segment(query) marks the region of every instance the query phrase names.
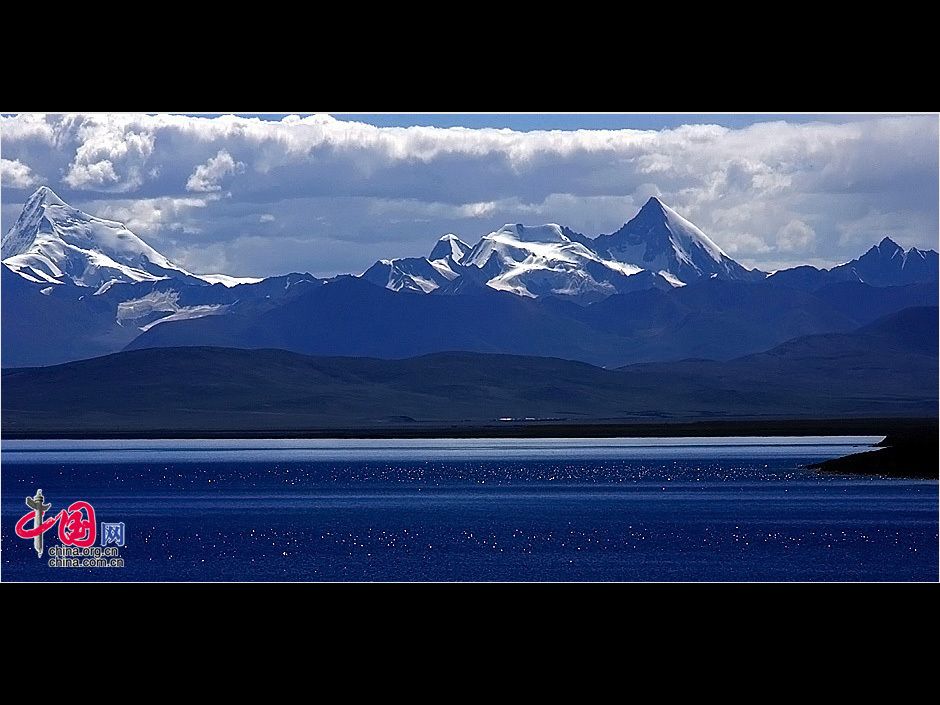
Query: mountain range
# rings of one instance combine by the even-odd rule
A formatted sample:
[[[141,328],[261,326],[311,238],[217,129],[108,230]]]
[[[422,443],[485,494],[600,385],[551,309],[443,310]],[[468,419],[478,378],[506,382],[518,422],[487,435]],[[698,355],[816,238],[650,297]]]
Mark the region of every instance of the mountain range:
[[[555,357],[609,367],[697,358],[726,361],[758,353],[800,336],[847,333],[905,308],[937,304],[938,256],[934,250],[903,249],[887,237],[855,260],[829,270],[806,266],[769,273],[747,269],[732,259],[700,229],[654,197],[616,232],[591,238],[560,225],[506,225],[470,244],[453,233],[441,237],[427,257],[380,260],[361,274],[321,279],[302,272],[261,279],[189,272],[160,253],[121,223],[95,217],[70,206],[45,186],[29,197],[20,216],[2,241],[2,361],[5,368],[56,364],[128,350],[167,347],[277,348],[307,355],[403,358],[449,351]]]
[[[765,278],[767,273],[746,269],[732,259],[699,229],[656,198],[651,198],[635,217],[614,233],[592,239],[557,224],[534,226],[509,224],[482,237],[476,245],[471,246],[452,234],[443,235],[427,258],[404,258],[379,261],[362,275],[366,280],[394,291],[453,294],[484,286],[530,298],[553,296],[589,303],[615,294],[651,288],[670,289],[711,277],[752,282]]]
[[[343,357],[312,357],[282,350],[248,350],[212,347],[158,348],[131,351],[54,366],[3,371],[3,432],[38,435],[296,431],[335,428],[391,428],[421,424],[488,424],[510,419],[563,422],[668,422],[695,419],[772,419],[936,416],[938,375],[938,308],[911,307],[850,332],[800,337],[766,351],[725,362],[690,360],[674,363],[646,363],[611,370],[557,358],[448,352],[397,360]]]

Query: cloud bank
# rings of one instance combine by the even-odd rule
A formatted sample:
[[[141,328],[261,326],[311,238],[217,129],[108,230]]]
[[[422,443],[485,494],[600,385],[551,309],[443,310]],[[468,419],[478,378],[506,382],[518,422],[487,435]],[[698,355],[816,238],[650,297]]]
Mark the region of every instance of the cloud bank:
[[[830,264],[847,261],[888,233],[904,246],[938,247],[938,125],[936,116],[897,116],[837,124],[765,122],[738,129],[698,123],[660,131],[630,130],[528,131],[424,127],[380,127],[318,115],[269,120],[255,118],[119,114],[65,115],[24,114],[0,118],[3,231],[12,225],[27,194],[44,182],[77,207],[123,221],[161,251],[190,269],[261,276],[298,270],[321,274],[363,270],[380,257],[426,254],[439,235],[452,231],[470,242],[508,222],[559,222],[591,236],[614,230],[633,215],[649,196],[657,195],[700,226],[731,255],[746,265],[772,269],[796,263]]]

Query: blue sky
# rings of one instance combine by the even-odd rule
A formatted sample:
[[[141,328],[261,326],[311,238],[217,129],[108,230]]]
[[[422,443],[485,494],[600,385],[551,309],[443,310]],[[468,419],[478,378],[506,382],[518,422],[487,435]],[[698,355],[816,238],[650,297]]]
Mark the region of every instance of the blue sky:
[[[654,194],[698,225],[729,254],[747,266],[772,269],[804,263],[826,266],[853,259],[887,234],[906,247],[937,247],[938,139],[937,115],[549,114],[336,114],[330,115],[150,115],[146,114],[22,115],[0,117],[3,231],[11,227],[25,199],[40,184],[50,185],[65,200],[91,213],[123,222],[165,255],[194,271],[262,276],[300,270],[320,275],[362,271],[378,258],[426,255],[440,236],[451,232],[472,243],[505,223],[560,223],[591,236],[615,230]]]

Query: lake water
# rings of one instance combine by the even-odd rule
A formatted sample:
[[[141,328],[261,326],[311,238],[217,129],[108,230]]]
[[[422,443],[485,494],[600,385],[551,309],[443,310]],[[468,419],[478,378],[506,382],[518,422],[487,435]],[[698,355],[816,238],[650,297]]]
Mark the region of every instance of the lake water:
[[[804,438],[566,439],[491,440],[4,441],[2,447],[2,580],[285,581],[936,581],[938,577],[938,482],[819,475],[801,466],[865,449],[881,437]],[[47,519],[76,499],[93,505],[97,522],[124,522],[126,545],[120,549],[123,568],[50,568],[48,549],[60,545],[55,527],[45,534],[44,557],[37,557],[32,540],[17,538],[13,527],[28,510],[23,500],[39,488],[53,508]]]

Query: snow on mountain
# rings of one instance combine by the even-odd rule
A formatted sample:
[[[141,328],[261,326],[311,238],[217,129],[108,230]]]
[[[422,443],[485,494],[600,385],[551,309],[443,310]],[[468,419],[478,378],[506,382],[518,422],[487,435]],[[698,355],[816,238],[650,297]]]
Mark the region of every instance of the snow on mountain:
[[[635,217],[614,233],[600,236],[594,240],[594,249],[617,261],[629,262],[648,270],[668,273],[681,282],[687,283],[716,274],[719,278],[750,280],[764,277],[763,273],[746,269],[732,259],[699,228],[653,196],[648,200]]]
[[[194,275],[210,284],[219,283],[228,288],[244,284],[255,284],[264,280],[262,278],[252,277],[235,277],[224,274],[200,274]]]
[[[223,283],[227,288],[238,284],[261,282],[256,278],[237,278],[222,274],[197,275],[189,272],[154,249],[121,223],[93,216],[67,204],[48,187],[42,186],[28,199],[18,219],[2,240],[3,264],[27,280],[35,283],[60,284],[70,281],[76,285],[95,288],[99,296],[116,283],[150,282],[168,279],[183,279],[193,284],[206,283]]]
[[[872,247],[862,256],[827,270],[805,265],[772,273],[767,280],[773,283],[808,290],[817,289],[827,284],[838,282],[859,282],[877,287],[902,286],[918,283],[934,283],[940,279],[940,256],[935,250],[921,250],[912,247],[906,251],[889,237],[884,237],[880,243]]]
[[[119,302],[117,306],[116,323],[123,326],[127,324],[133,325],[145,332],[157,324],[177,320],[183,320],[225,313],[231,306],[223,304],[204,304],[192,306],[180,306],[180,293],[172,289],[168,290],[155,290],[142,297]]]
[[[508,224],[484,237],[460,260],[464,271],[476,268],[489,287],[532,298],[548,295],[577,297],[586,300],[603,298],[621,291],[626,279],[644,270],[631,264],[602,258],[584,243],[571,241],[561,226],[554,224],[530,227],[519,224]]]
[[[419,257],[388,259],[380,260],[359,276],[363,279],[391,290],[415,293],[430,293],[440,289],[460,277],[461,261],[470,249],[469,245],[451,233],[441,237],[435,245],[428,258]]]
[[[532,227],[512,223],[486,235],[473,247],[451,233],[437,241],[429,256],[381,260],[360,275],[366,280],[391,290],[426,294],[438,291],[451,294],[483,286],[527,297],[556,296],[573,297],[585,303],[639,288],[681,286],[697,278],[713,274],[739,279],[749,274],[696,227],[654,198],[634,218],[616,233],[595,240],[553,223]],[[70,283],[95,289],[94,296],[104,295],[116,284],[180,279],[192,284],[221,284],[227,287],[259,283],[262,279],[214,274],[193,274],[165,257],[120,223],[90,215],[68,205],[47,187],[41,187],[28,199],[18,220],[2,240],[3,263],[26,280],[41,285]],[[472,287],[454,283],[465,276]]]
[[[120,223],[91,216],[66,204],[46,187],[29,197],[18,220],[2,240],[3,363],[21,365],[51,364],[116,352],[143,336],[170,345],[257,345],[258,331],[267,330],[267,343],[278,347],[295,335],[321,347],[302,348],[320,354],[371,354],[380,357],[442,349],[488,349],[599,360],[599,347],[612,359],[624,359],[626,347],[635,360],[654,359],[655,355],[707,357],[742,335],[750,352],[769,346],[768,332],[789,337],[847,326],[846,309],[890,311],[898,302],[919,305],[936,301],[937,252],[902,248],[888,237],[859,258],[828,271],[808,266],[767,274],[742,268],[694,225],[654,198],[618,232],[594,239],[553,223],[534,227],[510,223],[482,237],[473,247],[452,233],[441,238],[426,257],[379,260],[358,278],[345,274],[325,281],[302,272],[261,280],[217,274],[195,276],[162,255]],[[381,330],[406,330],[396,336],[376,336],[374,317],[377,305],[398,317]],[[565,297],[585,306],[533,306],[516,298]],[[445,336],[421,311],[457,312]],[[848,281],[856,283],[814,298],[822,286]],[[371,285],[416,295],[398,297]],[[767,325],[776,305],[782,312]],[[781,291],[774,284],[804,292]],[[516,295],[493,295],[493,290]]]
[[[401,258],[389,260],[380,260],[359,276],[365,280],[394,291],[400,291],[416,293],[429,293],[448,283],[459,276],[451,267],[446,259],[430,261],[425,258]]]
[[[483,287],[530,298],[565,296],[586,304],[615,294],[650,288],[670,289],[708,278],[756,281],[766,278],[781,283],[855,280],[878,286],[937,280],[937,252],[912,249],[905,251],[888,237],[861,257],[829,271],[803,268],[767,274],[740,266],[695,225],[656,198],[652,198],[618,231],[593,239],[557,224],[534,226],[508,224],[482,237],[473,247],[452,233],[439,238],[428,256],[379,260],[359,277],[392,291],[454,295],[478,291]],[[119,222],[98,218],[71,207],[44,185],[28,199],[18,220],[2,240],[3,264],[50,296],[60,283],[93,288],[93,297],[111,296],[115,285],[177,281],[193,286],[220,284],[227,288],[261,284],[264,279],[217,274],[193,274],[166,258]],[[188,316],[185,305],[150,312]],[[212,296],[198,302],[199,307],[222,303],[224,297]],[[194,316],[210,310],[196,307]]]
[[[430,261],[443,260],[449,259],[456,263],[460,263],[462,259],[471,248],[468,244],[459,239],[456,235],[450,234],[446,234],[440,238],[431,252],[428,258]]]
[[[170,277],[190,277],[194,276],[167,259],[120,223],[92,216],[68,205],[47,187],[42,186],[28,199],[20,216],[2,241],[3,262],[14,271],[32,281],[57,284],[67,279],[78,285],[98,288],[109,281],[128,282],[153,281]]]
[[[592,239],[556,223],[537,226],[509,224],[484,236],[473,248],[453,234],[445,235],[437,242],[428,259],[381,260],[361,276],[367,280],[395,291],[454,294],[484,286],[526,297],[559,296],[574,298],[585,304],[615,294],[650,287],[666,289],[680,287],[702,278],[754,280],[765,278],[763,272],[747,270],[732,259],[697,227],[657,199],[651,198],[636,216],[615,233]]]
[[[913,247],[906,251],[889,237],[885,236],[879,244],[872,247],[861,257],[831,269],[830,273],[837,276],[842,275],[846,278],[855,279],[874,286],[901,285],[921,281],[937,281],[938,253],[932,250],[920,250]]]

